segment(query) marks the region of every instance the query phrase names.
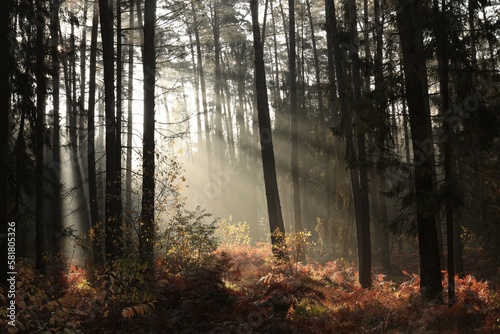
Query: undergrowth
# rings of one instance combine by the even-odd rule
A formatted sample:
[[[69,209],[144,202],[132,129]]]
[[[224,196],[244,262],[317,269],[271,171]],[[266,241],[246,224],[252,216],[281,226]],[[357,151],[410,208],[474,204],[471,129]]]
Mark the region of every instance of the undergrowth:
[[[19,263],[17,269],[17,327],[7,327],[6,307],[0,309],[1,329],[8,333],[250,333],[500,333],[500,296],[498,291],[491,288],[488,281],[478,280],[470,275],[455,280],[457,297],[456,304],[451,307],[424,302],[419,296],[419,275],[404,271],[405,280],[399,285],[382,274],[373,275],[373,286],[370,290],[362,289],[357,282],[358,271],[354,264],[344,260],[306,264],[294,263],[277,267],[272,260],[269,245],[261,244],[257,247],[241,246],[216,250],[210,260],[181,271],[175,271],[161,263],[157,265],[155,277],[145,277],[144,268],[136,258],[129,258],[115,262],[111,267],[92,273],[86,268],[70,267],[64,288],[54,286],[50,280],[37,274],[28,263]],[[443,284],[447,290],[447,278],[444,273]],[[2,304],[6,303],[2,286]]]

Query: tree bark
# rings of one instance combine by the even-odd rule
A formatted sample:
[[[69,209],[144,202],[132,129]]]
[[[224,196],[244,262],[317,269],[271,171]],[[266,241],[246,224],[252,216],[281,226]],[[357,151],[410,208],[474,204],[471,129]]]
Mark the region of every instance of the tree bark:
[[[423,55],[423,34],[417,20],[419,16],[419,3],[411,0],[403,0],[397,11],[397,23],[402,50],[405,80],[406,98],[408,104],[415,169],[415,187],[417,207],[417,224],[420,260],[421,292],[424,298],[442,300],[442,289],[440,267],[440,258],[435,217],[435,209],[433,201],[434,194],[433,175],[433,152],[425,151],[425,144],[432,141],[432,132],[428,121],[427,104],[424,99],[427,99],[427,93],[424,88],[423,78],[422,74],[425,70],[425,59]]]
[[[124,239],[125,223],[123,220],[122,184],[122,117],[123,113],[122,102],[123,66],[122,37],[121,0],[116,0],[116,13],[117,17],[116,24],[117,35],[116,58],[116,131],[115,129],[116,137],[115,141],[116,143],[116,176],[115,180],[116,186],[116,206],[117,234],[121,244],[123,245]]]
[[[44,37],[45,19],[44,15],[38,15],[37,19],[36,38],[36,66],[35,70],[36,84],[36,148],[35,152],[36,158],[36,269],[44,274],[46,269],[44,257],[45,255],[45,240],[44,199],[45,195],[44,190],[44,143],[45,121],[46,79],[44,72],[45,64],[44,66],[45,54]],[[42,12],[46,11],[41,2],[37,2],[37,11]]]
[[[266,83],[263,48],[258,20],[258,7],[257,0],[251,0],[250,3],[252,15],[252,20],[255,58],[255,70],[258,118],[261,150],[265,186],[271,236],[271,240],[273,247],[273,254],[277,260],[282,261],[287,259],[286,251],[286,247],[284,243],[284,227],[276,178],[275,161],[272,138],[271,123],[270,118]]]
[[[130,7],[129,20],[128,43],[128,92],[127,99],[128,97],[127,116],[127,133],[126,156],[125,187],[125,219],[126,225],[124,233],[124,243],[130,241],[133,227],[132,214],[132,156],[133,152],[132,148],[133,142],[133,97],[134,61],[134,28],[133,30],[134,22],[134,7],[132,3]]]
[[[215,147],[216,165],[221,172],[224,169],[225,159],[225,144],[222,123],[222,97],[221,99],[222,87],[221,55],[220,34],[219,0],[213,0],[213,26],[214,46],[215,68],[215,83],[214,87],[215,93],[215,124],[216,140]]]
[[[90,50],[89,89],[89,94],[88,117],[87,123],[88,135],[87,143],[88,147],[87,155],[88,173],[89,201],[90,209],[91,227],[94,233],[94,237],[92,241],[94,265],[98,266],[103,264],[102,245],[99,244],[99,238],[102,228],[99,223],[99,207],[97,187],[95,149],[95,109],[96,79],[97,42],[98,33],[99,9],[97,0],[94,0],[94,5],[92,25]]]
[[[60,114],[59,110],[60,106],[60,77],[59,40],[59,27],[60,23],[59,18],[60,0],[51,0],[51,20],[50,24],[52,69],[51,68],[52,82],[53,121],[52,148],[53,196],[52,219],[51,227],[49,231],[49,240],[52,250],[52,254],[55,255],[61,251],[60,242],[56,237],[57,232],[62,229],[61,220],[61,163],[60,158],[61,154],[60,135]]]
[[[290,114],[291,168],[292,190],[292,199],[294,224],[295,232],[300,232],[302,229],[302,220],[300,190],[299,162],[298,158],[299,154],[298,127],[298,113],[297,90],[296,56],[295,14],[294,0],[288,0],[289,10],[289,52],[288,56],[289,64]],[[298,251],[302,254],[302,249]]]
[[[142,198],[141,219],[140,250],[141,260],[148,263],[148,270],[153,271],[154,240],[155,234],[154,218],[155,214],[154,202],[155,196],[155,125],[155,89],[156,71],[155,38],[156,0],[145,0],[144,19],[144,38],[143,61],[144,83],[144,118],[143,141],[143,173]]]
[[[0,278],[2,282],[5,282],[7,275],[8,245],[7,241],[8,223],[9,216],[8,212],[9,192],[8,182],[9,170],[8,160],[9,140],[9,128],[10,98],[11,98],[9,81],[10,73],[10,42],[9,37],[11,26],[11,21],[10,14],[12,6],[11,0],[5,0],[0,3],[0,65],[0,90],[3,94],[0,94],[0,155],[1,159],[0,164],[0,188],[2,189],[0,197],[0,262],[1,268],[6,268],[0,271]]]
[[[446,5],[445,0],[442,0],[442,7],[440,11],[439,7],[438,0],[434,0],[434,11],[436,22],[435,29],[435,33],[437,45],[437,50],[439,83],[441,99],[441,114],[443,118],[442,129],[445,136],[445,142],[443,143],[444,159],[444,166],[445,210],[447,238],[447,256],[448,278],[448,305],[451,306],[455,304],[455,263],[454,240],[454,222],[453,197],[456,190],[454,184],[453,158],[452,153],[453,133],[450,126],[450,122],[445,118],[445,113],[450,109],[449,78],[448,42],[446,19]]]
[[[359,268],[360,271],[359,276],[360,284],[367,289],[371,286],[371,249],[370,226],[369,201],[368,196],[369,191],[365,139],[365,135],[361,117],[353,109],[353,112],[357,126],[356,130],[357,152],[359,161],[358,164],[358,171],[354,171],[355,175],[359,172],[359,181],[357,180],[352,184],[354,201],[356,216],[356,224],[358,248]],[[361,93],[362,85],[360,74],[360,61],[358,51],[359,46],[357,32],[357,15],[356,0],[349,0],[349,18],[351,39],[350,52],[351,64],[352,68],[353,104],[362,99]],[[353,119],[351,114],[349,122]]]
[[[200,37],[198,26],[198,22],[195,4],[194,0],[191,4],[191,8],[193,19],[196,45],[197,57],[198,68],[199,74],[200,84],[202,96],[202,103],[204,119],[205,134],[206,150],[207,157],[208,171],[209,177],[212,177],[213,173],[212,157],[211,148],[210,131],[210,127],[208,115],[208,111],[206,91],[205,75],[203,66]]]
[[[106,261],[109,265],[119,256],[122,240],[117,234],[120,227],[117,217],[117,197],[118,197],[116,184],[117,168],[116,164],[117,158],[116,136],[115,99],[114,81],[113,18],[113,10],[112,6],[108,0],[99,0],[99,9],[101,25],[101,36],[103,48],[104,85],[105,93],[105,120],[106,131],[105,135],[106,155],[106,168],[105,233],[105,249]]]

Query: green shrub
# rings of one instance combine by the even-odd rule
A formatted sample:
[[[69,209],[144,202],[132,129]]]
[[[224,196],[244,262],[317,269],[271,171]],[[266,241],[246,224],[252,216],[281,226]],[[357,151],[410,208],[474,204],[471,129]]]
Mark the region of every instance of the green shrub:
[[[250,227],[247,222],[242,222],[240,221],[236,223],[232,222],[232,217],[230,217],[229,220],[224,219],[220,219],[216,230],[216,234],[220,240],[221,246],[225,247],[240,246],[249,246],[251,242],[250,233]]]
[[[172,219],[166,228],[161,245],[165,250],[165,264],[170,271],[175,272],[179,272],[198,267],[213,258],[213,253],[217,247],[217,242],[214,234],[216,227],[216,222],[206,223],[206,219],[212,215],[197,207],[195,211],[181,211],[176,215]]]

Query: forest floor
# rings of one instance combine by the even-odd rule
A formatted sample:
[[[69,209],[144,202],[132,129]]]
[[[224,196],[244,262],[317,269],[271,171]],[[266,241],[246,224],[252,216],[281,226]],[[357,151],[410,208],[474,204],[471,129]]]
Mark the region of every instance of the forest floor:
[[[70,272],[62,277],[44,277],[37,274],[26,264],[20,264],[18,270],[16,327],[7,325],[5,306],[0,311],[1,330],[10,333],[211,333],[459,333],[500,333],[500,279],[498,275],[499,263],[480,249],[469,251],[464,259],[468,274],[455,280],[457,299],[453,307],[434,302],[423,302],[419,295],[418,255],[393,256],[392,260],[395,267],[390,275],[378,274],[379,268],[374,268],[372,289],[362,289],[357,282],[357,267],[352,263],[341,259],[324,263],[296,264],[275,266],[270,256],[269,246],[220,248],[210,264],[192,267],[189,271],[176,270],[160,262],[154,277],[144,277],[143,267],[135,261],[122,261],[113,268],[90,276],[87,269],[72,267]],[[446,302],[447,278],[443,272],[444,297]]]

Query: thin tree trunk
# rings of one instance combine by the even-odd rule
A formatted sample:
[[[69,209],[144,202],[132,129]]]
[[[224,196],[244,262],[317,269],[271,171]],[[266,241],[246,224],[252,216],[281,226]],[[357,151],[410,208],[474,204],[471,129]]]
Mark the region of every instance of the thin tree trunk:
[[[9,135],[8,137],[9,129],[10,99],[11,98],[9,81],[10,75],[10,42],[9,37],[11,26],[11,21],[10,14],[12,5],[11,0],[5,0],[0,3],[0,65],[0,90],[2,93],[0,95],[0,155],[1,159],[0,164],[0,189],[2,189],[0,197],[0,216],[2,220],[0,223],[0,266],[5,269],[0,271],[0,278],[3,283],[7,277],[7,273],[11,268],[7,271],[8,251],[8,220],[10,217],[8,210],[9,203],[8,191],[9,164],[8,166]]]
[[[378,116],[385,120],[387,111],[387,103],[385,93],[385,85],[383,71],[383,24],[381,20],[380,0],[374,0],[374,14],[375,28],[376,50],[374,62],[375,78],[375,103]],[[389,236],[389,232],[387,229],[387,210],[386,201],[384,193],[386,192],[386,181],[383,173],[378,175],[379,188],[380,192],[378,197],[379,199],[379,206],[382,229],[380,242],[381,244],[381,262],[382,266],[385,271],[390,271],[391,267],[390,257]],[[379,133],[377,134],[378,148],[384,147],[385,130],[379,128]],[[407,133],[407,127],[405,124],[406,138],[408,138]],[[379,152],[380,159],[382,159],[382,152]]]
[[[36,219],[36,269],[45,274],[45,232],[44,209],[44,143],[45,121],[46,79],[44,73],[45,50],[44,43],[44,37],[45,17],[39,14],[36,32],[36,68],[35,72],[36,82],[36,138]],[[37,2],[37,11],[43,12],[45,10],[41,2]]]
[[[87,40],[87,28],[86,24],[87,20],[87,16],[88,0],[85,0],[84,3],[83,15],[82,32],[80,44],[80,94],[78,102],[79,102],[78,108],[79,112],[78,116],[79,118],[79,128],[80,142],[84,143],[85,130],[85,110],[84,106],[85,102],[85,88],[87,84],[86,79],[86,62]]]
[[[97,0],[94,0],[90,50],[89,89],[88,120],[87,119],[88,139],[87,163],[88,165],[88,176],[89,198],[91,224],[94,234],[92,241],[94,265],[99,266],[103,264],[103,259],[102,246],[99,242],[99,237],[102,231],[102,226],[100,226],[99,209],[99,204],[97,188],[96,166],[95,147],[95,109],[96,79],[97,42],[98,33],[99,9]]]
[[[286,17],[284,12],[282,0],[279,0],[279,6],[282,18],[283,27],[284,31],[285,39],[286,53],[289,54],[289,37],[287,28],[288,26],[286,23]],[[264,44],[264,39],[262,41]]]
[[[247,169],[247,163],[246,158],[247,154],[246,150],[248,145],[247,138],[245,116],[245,104],[244,100],[245,92],[246,61],[246,41],[243,41],[241,47],[237,49],[242,51],[236,54],[238,58],[237,63],[237,79],[238,101],[238,109],[236,114],[236,118],[239,131],[239,144],[240,162],[243,168]]]
[[[366,288],[371,287],[371,249],[370,226],[369,203],[368,195],[369,191],[368,186],[368,168],[367,163],[365,141],[365,134],[362,128],[362,120],[359,115],[355,115],[358,126],[356,130],[356,137],[359,161],[359,182],[353,183],[353,192],[358,192],[354,196],[354,202],[356,214],[357,239],[358,243],[358,253],[360,270],[359,277],[361,285]],[[360,61],[358,53],[357,18],[356,0],[349,0],[349,16],[351,39],[351,48],[350,52],[352,69],[353,101],[360,101],[362,97],[361,92],[362,85],[359,66]]]
[[[215,130],[216,134],[215,153],[219,170],[223,170],[225,162],[225,144],[222,123],[222,106],[221,91],[222,83],[221,62],[220,57],[221,57],[220,34],[219,0],[213,0],[213,26],[214,46],[215,68],[215,84],[214,88],[215,92]]]
[[[297,90],[296,56],[296,45],[295,22],[295,17],[294,0],[289,0],[288,4],[289,6],[289,53],[288,55],[289,63],[290,107],[290,124],[291,146],[291,168],[292,190],[292,199],[294,224],[295,232],[298,232],[302,230],[302,220],[300,190],[299,162],[298,158],[299,154],[298,145],[299,147],[298,136],[298,113]],[[304,250],[299,250],[301,254]]]
[[[316,88],[318,97],[319,117],[319,124],[324,125],[325,121],[324,108],[323,97],[321,85],[321,76],[319,60],[316,44],[316,39],[314,30],[313,19],[311,12],[311,7],[310,0],[306,0],[309,22],[311,33],[311,39],[313,51],[314,59],[314,64],[316,83]],[[320,132],[318,130],[318,135]]]
[[[60,0],[51,0],[51,24],[50,22],[52,70],[51,68],[52,80],[53,123],[52,145],[53,197],[53,211],[50,233],[50,242],[52,250],[52,254],[55,255],[61,251],[60,240],[57,240],[56,235],[62,227],[61,222],[61,163],[60,158],[61,154],[60,135],[60,76],[59,41],[59,20]]]
[[[201,149],[203,140],[202,139],[202,129],[201,118],[200,97],[200,93],[199,74],[197,68],[196,58],[195,55],[193,38],[191,30],[188,26],[189,37],[190,43],[191,58],[193,69],[194,84],[195,94],[196,118],[197,124],[197,139],[198,151]]]
[[[386,183],[384,175],[380,174],[378,177],[379,187],[380,191],[379,196],[379,204],[380,215],[382,227],[381,241],[381,260],[382,268],[387,272],[391,271],[390,249],[389,240],[389,232],[387,228],[388,217],[387,216],[387,208],[385,196],[386,188]]]
[[[275,74],[275,80],[274,84],[275,88],[275,104],[274,109],[275,107],[276,112],[281,112],[281,94],[280,90],[279,71],[278,50],[277,33],[276,29],[275,16],[273,6],[273,1],[270,2],[271,16],[271,22],[273,30],[273,40],[274,52]],[[277,123],[275,127],[278,127]]]
[[[108,0],[99,0],[100,9],[101,33],[103,48],[104,84],[105,94],[105,120],[106,131],[105,135],[106,147],[106,177],[105,240],[105,251],[107,264],[111,264],[119,256],[121,248],[122,240],[118,235],[120,227],[117,218],[117,199],[118,197],[116,184],[117,168],[116,164],[117,158],[116,135],[115,99],[114,78],[113,21],[113,9]]]
[[[204,118],[206,149],[207,158],[208,172],[210,179],[213,175],[213,169],[211,148],[210,131],[210,127],[208,113],[205,78],[203,66],[201,47],[200,37],[199,32],[197,15],[195,7],[195,3],[194,0],[191,4],[191,9],[194,23],[194,27],[196,46],[198,62],[198,66],[200,82],[202,97],[202,103]]]
[[[264,60],[263,48],[258,20],[258,8],[257,0],[251,0],[250,3],[252,15],[252,19],[255,59],[255,70],[258,118],[263,169],[270,228],[274,255],[277,260],[287,260],[286,247],[284,243],[284,227],[276,178],[275,161],[273,147],[271,127],[266,82]]]
[[[148,271],[154,271],[153,262],[155,230],[154,224],[155,210],[154,204],[155,194],[155,142],[154,138],[155,130],[155,90],[156,70],[155,37],[156,0],[145,0],[144,19],[144,39],[143,60],[144,82],[144,118],[143,141],[143,171],[142,200],[141,217],[142,227],[140,237],[140,249],[141,261],[148,263]]]
[[[221,58],[221,64],[224,71],[224,82],[221,86],[221,95],[222,95],[225,107],[224,110],[228,141],[228,148],[229,152],[230,160],[233,164],[236,161],[235,156],[235,149],[233,128],[232,124],[231,101],[231,94],[229,86],[229,82],[227,73],[228,69]]]
[[[69,67],[70,83],[70,90],[71,98],[69,108],[70,108],[69,121],[70,143],[70,155],[71,159],[77,159],[78,144],[77,119],[77,111],[76,104],[77,100],[76,93],[76,56],[75,33],[75,26],[77,19],[72,13],[70,18],[71,24],[70,47],[71,49]],[[75,166],[79,166],[76,163]]]
[[[132,151],[133,140],[133,99],[134,59],[134,29],[132,29],[134,25],[134,8],[133,3],[130,7],[129,19],[128,44],[128,104],[127,108],[128,112],[127,117],[127,141],[126,156],[125,189],[125,215],[126,227],[124,233],[125,237],[123,242],[131,241],[132,227],[132,159],[133,149]]]
[[[116,217],[118,230],[116,232],[118,238],[124,242],[124,232],[126,228],[126,222],[123,221],[122,183],[122,116],[123,112],[122,107],[123,62],[122,43],[122,25],[121,0],[116,1],[117,14],[116,27],[117,31],[116,62],[116,137],[115,141],[116,149],[116,176],[115,180],[116,184]]]
[[[450,126],[450,122],[445,119],[444,116],[449,109],[450,94],[449,93],[449,70],[448,51],[446,18],[446,14],[445,10],[446,6],[445,0],[442,0],[442,8],[440,12],[438,0],[434,0],[434,10],[436,21],[436,26],[435,34],[437,42],[437,50],[439,82],[441,99],[441,115],[443,116],[443,131],[446,137],[444,144],[444,168],[445,205],[447,240],[448,293],[448,305],[451,306],[455,304],[455,282],[454,278],[455,274],[454,230],[453,211],[453,197],[456,190],[454,186],[453,170],[452,143],[452,132]]]

